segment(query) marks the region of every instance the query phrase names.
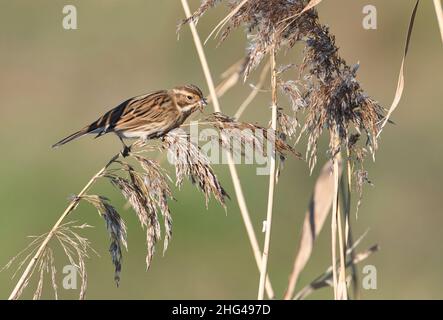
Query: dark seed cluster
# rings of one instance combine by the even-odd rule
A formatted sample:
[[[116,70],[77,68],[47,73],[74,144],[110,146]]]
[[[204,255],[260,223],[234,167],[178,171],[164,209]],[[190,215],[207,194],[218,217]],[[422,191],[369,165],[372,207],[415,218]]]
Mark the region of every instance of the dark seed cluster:
[[[292,105],[293,115],[286,115],[281,108],[279,112],[279,126],[284,138],[294,136],[296,127],[301,126],[301,134],[307,136],[307,157],[311,171],[316,164],[318,142],[325,128],[329,133],[330,141],[328,152],[331,157],[342,149],[349,150],[351,139],[365,137],[362,148],[367,148],[371,154],[377,150],[377,136],[384,118],[384,110],[378,102],[366,95],[356,78],[358,65],[350,66],[340,56],[335,40],[328,27],[321,24],[316,8],[303,11],[310,1],[304,0],[251,0],[247,1],[235,0],[224,1],[231,11],[221,33],[221,42],[234,30],[242,26],[246,31],[248,41],[246,57],[243,70],[245,79],[256,68],[273,47],[277,51],[290,49],[298,42],[304,43],[303,62],[297,67],[296,78],[283,80],[283,74],[292,69],[292,65],[278,67],[278,85],[283,93],[287,95]],[[190,21],[197,21],[206,11],[222,1],[204,0],[193,16],[181,22],[181,25]],[[298,113],[302,113],[304,120],[299,122]],[[353,159],[363,160],[360,156]]]

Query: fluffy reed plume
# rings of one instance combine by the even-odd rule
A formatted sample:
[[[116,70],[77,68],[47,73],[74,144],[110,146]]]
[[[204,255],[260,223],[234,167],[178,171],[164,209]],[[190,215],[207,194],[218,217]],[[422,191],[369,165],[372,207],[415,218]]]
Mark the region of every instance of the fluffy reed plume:
[[[294,65],[280,66],[277,71],[279,88],[290,100],[295,114],[289,117],[280,108],[279,113],[280,130],[287,136],[292,137],[299,123],[297,114],[301,112],[306,115],[302,131],[308,138],[307,158],[312,171],[316,163],[318,141],[325,128],[331,133],[330,153],[333,157],[342,147],[346,147],[353,132],[364,133],[367,138],[364,142],[372,153],[377,149],[377,137],[383,118],[384,110],[376,101],[365,94],[356,78],[357,66],[349,66],[339,55],[334,36],[330,34],[329,28],[320,23],[317,11],[313,8],[301,14],[310,1],[303,0],[274,0],[266,1],[254,0],[244,1],[226,1],[231,10],[236,10],[235,14],[229,15],[219,41],[225,40],[233,30],[239,27],[245,27],[248,37],[247,52],[244,69],[245,78],[257,67],[273,47],[277,51],[291,48],[298,42],[303,42],[305,46],[303,63],[299,66],[297,78],[284,81],[281,75],[291,69]],[[222,1],[205,0],[192,16],[181,23],[196,21],[209,9]],[[339,139],[338,144],[334,141],[336,134]]]
[[[71,265],[75,267],[81,278],[80,299],[84,298],[87,285],[86,260],[89,256],[89,251],[93,251],[87,238],[80,236],[76,230],[88,227],[88,225],[76,226],[72,222],[62,223],[70,213],[76,209],[81,200],[92,204],[103,218],[110,238],[110,245],[109,250],[114,268],[114,281],[119,285],[122,266],[123,248],[127,249],[127,235],[126,226],[122,218],[115,208],[106,197],[86,194],[98,179],[106,179],[119,190],[131,206],[140,222],[142,228],[146,228],[147,253],[146,258],[147,269],[151,265],[157,243],[161,238],[160,216],[162,216],[165,234],[163,250],[164,254],[172,237],[172,217],[168,201],[174,197],[168,183],[173,181],[158,162],[145,156],[145,153],[154,150],[153,146],[138,142],[127,157],[117,154],[92,178],[78,195],[71,197],[68,207],[53,227],[51,231],[38,237],[24,250],[11,260],[3,269],[9,268],[19,257],[26,256],[18,265],[17,273],[27,264],[26,268],[11,295],[9,299],[19,299],[36,269],[39,274],[39,280],[34,295],[35,300],[40,298],[43,290],[43,281],[45,273],[50,273],[53,288],[57,299],[57,287],[55,277],[56,273],[52,246],[56,240],[62,248]],[[176,185],[181,186],[185,178],[189,178],[193,183],[197,183],[200,189],[204,193],[207,205],[211,194],[226,208],[225,198],[228,196],[212,169],[208,159],[200,150],[198,146],[190,142],[188,136],[174,131],[164,136],[160,150],[171,154],[174,161],[176,176]],[[130,164],[131,159],[136,165]]]
[[[133,156],[140,164],[144,170],[144,174],[136,171],[135,168],[126,162],[119,161],[122,171],[127,174],[127,178],[121,176],[115,173],[107,173],[104,177],[109,179],[113,185],[119,189],[126,200],[130,203],[144,229],[146,226],[147,252],[146,263],[148,268],[150,267],[155,250],[155,245],[161,237],[161,229],[159,220],[159,216],[162,215],[164,220],[164,226],[166,235],[164,241],[164,253],[166,250],[169,242],[172,236],[172,220],[168,204],[168,199],[173,197],[168,185],[166,175],[156,162],[138,155]]]
[[[99,212],[100,216],[104,218],[107,230],[109,234],[111,243],[109,249],[110,255],[115,268],[114,279],[118,287],[120,279],[120,275],[122,263],[122,246],[127,249],[127,236],[126,225],[121,217],[114,207],[110,204],[108,199],[97,195],[86,195],[81,197],[81,199],[85,200],[94,206]]]
[[[271,147],[277,151],[281,159],[285,159],[286,155],[288,152],[301,159],[301,154],[295,151],[293,147],[286,143],[283,139],[279,138],[271,128],[267,129],[258,125],[250,123],[237,121],[236,119],[223,114],[219,112],[215,112],[207,117],[206,120],[213,124],[213,126],[220,130],[225,132],[226,134],[222,135],[221,144],[225,147],[230,148],[235,145],[226,140],[231,137],[240,142],[242,146],[242,150],[249,147],[251,149],[255,147],[262,155],[266,155],[265,146],[269,143]]]
[[[225,2],[230,12],[214,29],[208,38],[220,35],[220,42],[224,41],[235,28],[245,28],[248,40],[246,57],[240,70],[246,80],[252,71],[258,67],[265,57],[270,56],[271,63],[272,117],[270,122],[276,133],[277,139],[287,145],[286,141],[295,137],[299,126],[301,129],[295,143],[302,137],[307,137],[307,147],[306,154],[311,174],[317,162],[318,142],[325,130],[329,135],[328,153],[331,159],[331,170],[325,174],[330,176],[329,196],[316,201],[323,202],[324,211],[320,214],[322,223],[332,206],[332,258],[333,264],[331,276],[334,282],[334,297],[347,299],[345,270],[348,265],[346,258],[347,247],[353,247],[350,226],[351,189],[354,180],[359,197],[357,211],[361,201],[363,184],[370,183],[368,173],[364,170],[363,163],[368,154],[374,156],[378,146],[377,140],[384,126],[399,103],[403,90],[404,82],[403,70],[419,0],[417,1],[411,18],[396,96],[388,112],[375,100],[365,93],[357,79],[358,65],[349,65],[339,54],[334,35],[330,33],[329,28],[321,24],[315,7],[321,0],[230,0]],[[298,257],[295,263],[294,272],[286,298],[291,298],[298,275],[309,257],[313,244],[306,225]],[[303,61],[300,65],[275,66],[278,51],[291,49],[298,41],[304,44]],[[199,8],[180,23],[179,28],[188,23],[195,23],[211,8],[224,1],[203,0]],[[346,194],[340,195],[339,190],[341,171],[340,166],[343,150],[346,154],[347,172],[341,179],[347,179],[347,187]],[[290,114],[277,105],[276,87],[288,97],[292,109]],[[233,118],[215,115],[208,119],[214,121],[220,126],[249,127],[237,124]],[[273,181],[271,176],[268,203],[268,220],[272,217]],[[339,200],[346,195],[346,203],[343,210],[345,223],[342,227]],[[241,106],[237,113],[241,114],[255,96],[253,92]],[[336,267],[336,253],[337,242],[336,233],[338,233],[340,268]],[[264,273],[266,271],[267,252],[263,257]],[[262,295],[263,273],[260,282],[259,299]],[[256,144],[261,142],[250,138],[244,142]],[[296,66],[295,76],[291,77],[289,71]],[[355,260],[352,256],[350,264],[354,267]],[[320,231],[321,225],[315,232],[315,235]],[[269,243],[265,240],[265,251]],[[269,238],[268,230],[265,238]]]
[[[383,115],[385,110],[373,99],[366,95],[356,78],[358,66],[350,66],[340,57],[334,38],[327,27],[321,24],[315,6],[322,0],[228,0],[229,14],[217,26],[211,34],[221,34],[221,41],[225,40],[234,29],[244,26],[248,37],[247,54],[244,60],[234,65],[218,89],[214,87],[202,46],[194,25],[190,24],[194,39],[210,90],[216,113],[206,119],[220,130],[238,130],[263,131],[262,139],[252,135],[241,136],[243,146],[263,146],[266,141],[275,146],[274,155],[278,153],[282,160],[287,152],[300,156],[287,141],[295,137],[297,129],[301,128],[296,144],[302,135],[307,136],[307,156],[311,172],[316,163],[318,142],[325,128],[330,137],[328,152],[331,158],[332,174],[328,179],[328,189],[333,188],[332,195],[321,200],[323,209],[318,219],[320,223],[313,236],[319,233],[330,207],[332,207],[332,265],[325,274],[294,296],[304,297],[316,288],[333,283],[335,297],[347,298],[346,268],[364,259],[377,250],[376,245],[362,255],[354,253],[349,221],[350,195],[353,176],[361,198],[361,186],[370,180],[362,164],[368,153],[373,155],[377,149],[377,139],[399,102],[403,91],[404,80],[403,71],[414,20],[419,0],[416,4],[411,20],[396,96],[387,116]],[[118,286],[122,266],[122,248],[127,247],[125,223],[107,198],[97,195],[88,195],[88,191],[100,179],[108,179],[131,205],[146,232],[147,244],[146,268],[151,265],[157,243],[161,237],[161,215],[165,232],[163,254],[167,248],[172,236],[172,220],[168,202],[173,196],[168,184],[171,180],[159,163],[144,156],[149,146],[143,150],[133,151],[128,155],[118,154],[96,173],[79,193],[72,198],[68,206],[49,232],[36,238],[4,267],[9,267],[23,257],[16,272],[24,270],[9,298],[18,300],[36,271],[40,275],[33,298],[40,298],[43,290],[44,276],[50,274],[52,288],[57,299],[56,271],[52,246],[56,242],[60,245],[71,264],[81,276],[80,299],[84,298],[87,285],[86,260],[92,250],[90,242],[79,234],[78,229],[87,228],[86,224],[78,226],[65,221],[82,200],[92,204],[103,218],[110,238],[110,254],[114,269],[114,279]],[[272,113],[270,130],[220,114],[217,93],[223,94],[237,82],[241,75],[246,79],[260,64],[267,55],[271,59],[263,68],[259,88],[269,68],[271,75]],[[211,194],[225,207],[227,194],[214,173],[207,158],[187,135],[174,131],[162,137],[161,150],[167,150],[175,166],[176,184],[181,186],[185,178],[189,178],[204,193],[207,206]],[[248,214],[239,179],[232,160],[229,165],[239,204],[260,271],[259,299],[263,298],[265,284],[270,298],[274,296],[267,274],[267,258],[269,253],[274,189],[276,182],[276,157],[272,157],[265,240],[262,258],[260,262],[260,249]],[[304,58],[301,65],[276,66],[277,53],[291,48],[298,42],[304,43]],[[341,155],[344,149],[347,155],[347,202],[345,208],[345,228],[341,226],[339,183]],[[309,258],[313,245],[307,230],[310,226],[306,223],[301,243],[308,243],[307,247],[300,249],[301,258],[295,262],[295,281]],[[181,23],[197,22],[204,13],[223,0],[205,0],[191,17],[186,0],[182,0],[188,18]],[[292,111],[291,116],[277,105],[277,88],[288,97]],[[259,91],[255,89],[237,111],[240,115]],[[340,266],[336,266],[336,235],[338,231]],[[297,70],[296,76],[288,80],[284,78],[294,66]],[[341,229],[347,230],[344,236]]]
[[[197,145],[190,141],[190,137],[182,132],[175,130],[167,134],[163,139],[164,148],[168,150],[168,154],[170,157],[170,161],[175,164],[176,172],[176,183],[179,188],[182,184],[185,177],[189,178],[194,185],[196,183],[205,196],[206,205],[207,206],[211,193],[219,203],[226,208],[225,201],[225,197],[229,198],[229,196],[219,182],[210,165],[209,159],[202,153]]]
[[[166,252],[169,242],[172,237],[172,218],[168,203],[168,200],[173,198],[172,192],[167,182],[172,180],[162,167],[160,167],[159,163],[155,161],[139,155],[133,155],[143,169],[145,173],[143,177],[144,187],[151,192],[148,193],[148,200],[150,203],[149,207],[157,208],[160,212],[164,220],[165,237],[164,241],[163,254]],[[158,217],[158,214],[154,215]]]
[[[79,299],[84,299],[87,287],[87,281],[86,262],[91,252],[96,253],[88,239],[81,236],[77,231],[92,227],[86,224],[80,225],[76,225],[74,220],[60,225],[56,230],[34,237],[34,239],[29,245],[10,260],[0,271],[8,269],[13,265],[17,265],[13,278],[22,270],[24,266],[34,260],[34,253],[40,249],[42,244],[50,233],[54,238],[63,251],[71,266],[75,267],[81,281],[79,293]],[[55,266],[54,249],[49,246],[45,246],[41,253],[40,257],[32,267],[23,280],[23,285],[19,287],[16,293],[16,298],[20,297],[25,289],[29,284],[34,273],[38,273],[38,281],[33,296],[33,300],[40,299],[43,291],[45,274],[50,275],[50,281],[54,294],[54,298],[58,300],[58,288],[56,278],[57,271]]]

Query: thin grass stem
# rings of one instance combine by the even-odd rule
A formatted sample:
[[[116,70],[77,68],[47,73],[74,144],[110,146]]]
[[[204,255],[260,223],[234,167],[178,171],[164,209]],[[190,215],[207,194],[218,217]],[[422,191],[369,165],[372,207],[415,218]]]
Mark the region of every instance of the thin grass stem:
[[[258,300],[263,300],[264,296],[264,290],[267,271],[269,253],[271,236],[272,219],[273,211],[274,192],[276,180],[276,154],[275,150],[272,150],[270,169],[269,189],[268,196],[268,201],[266,222],[265,239],[262,260],[258,296]],[[272,116],[271,125],[275,135],[277,128],[277,85],[276,56],[275,47],[272,47],[270,53],[271,77],[272,99]]]
[[[250,242],[259,271],[260,270],[261,256],[261,252],[246,203],[239,177],[231,153],[227,152],[228,165],[241,214]],[[189,21],[190,28],[202,67],[210,92],[215,111],[220,112],[221,110],[208,63],[206,58],[201,40],[199,36],[194,21]],[[267,294],[270,299],[274,299],[274,292],[268,276],[266,276],[266,290]],[[189,5],[187,0],[181,0],[184,11],[187,18],[191,16]]]
[[[266,77],[270,67],[270,63],[267,63],[263,68],[259,78],[259,81],[244,101],[240,106],[234,116],[237,120],[239,119],[247,108],[255,98],[260,91],[263,86],[266,79]]]
[[[346,244],[344,240],[340,209],[340,207],[338,204],[337,213],[337,223],[338,229],[339,245],[340,269],[338,285],[339,290],[338,291],[338,295],[339,299],[344,300],[348,299],[347,287],[346,282],[346,265],[345,256],[346,248]]]
[[[339,171],[338,164],[338,158],[339,154],[333,157],[333,171],[334,183],[333,202],[331,222],[331,254],[332,258],[333,278],[333,283],[334,299],[336,300],[338,296],[337,293],[338,282],[337,277],[336,254],[337,238],[336,240],[337,232],[337,222],[338,200],[338,186],[339,176],[338,169]]]
[[[60,226],[64,220],[77,206],[81,198],[114,161],[120,156],[120,153],[115,156],[100,170],[92,177],[76,197],[73,199],[71,201],[65,210],[48,233],[38,248],[38,249],[30,261],[27,266],[10,295],[8,299],[11,300],[15,300],[19,298],[36,264],[40,261],[45,250],[49,242],[53,237]]]
[[[438,22],[441,36],[442,44],[443,42],[443,11],[442,7],[441,0],[434,0],[434,5]]]
[[[350,151],[347,147],[347,164],[346,183],[343,178],[341,181],[342,189],[342,194],[345,195],[346,193],[346,199],[344,196],[342,197],[345,202],[343,205],[345,209],[344,211],[345,225],[345,242],[347,248],[352,248],[354,244],[352,232],[351,217],[352,191],[352,171],[353,173],[352,163],[350,157]],[[359,284],[358,277],[357,268],[355,264],[351,262],[351,270],[353,293],[353,298],[359,300],[360,298]],[[355,252],[351,250],[351,261],[353,261],[355,257]]]

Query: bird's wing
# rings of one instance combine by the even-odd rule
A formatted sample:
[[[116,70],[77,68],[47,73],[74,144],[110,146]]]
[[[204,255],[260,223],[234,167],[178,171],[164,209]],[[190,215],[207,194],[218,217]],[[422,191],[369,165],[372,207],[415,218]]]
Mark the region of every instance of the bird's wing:
[[[105,114],[96,121],[56,143],[52,147],[58,147],[87,134],[96,133],[98,137],[108,132],[115,131],[138,131],[157,134],[164,131],[165,127],[169,120],[166,118],[173,116],[177,111],[167,91],[163,90],[140,96],[134,97],[123,102],[119,105]]]
[[[123,102],[119,105],[105,114],[89,126],[89,131],[91,132],[95,131],[100,135],[117,130],[124,130],[133,126],[136,120],[141,117],[145,118],[149,114],[155,113],[156,109],[165,104],[170,98],[167,92],[163,90],[161,91],[157,91],[152,93],[131,98]]]

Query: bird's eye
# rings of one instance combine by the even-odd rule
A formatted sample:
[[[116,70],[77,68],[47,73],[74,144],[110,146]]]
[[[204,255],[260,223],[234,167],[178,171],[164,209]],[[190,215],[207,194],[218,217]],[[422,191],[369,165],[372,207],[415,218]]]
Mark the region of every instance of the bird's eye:
[[[192,101],[193,99],[193,97],[189,95],[190,96],[187,96],[188,101]]]

